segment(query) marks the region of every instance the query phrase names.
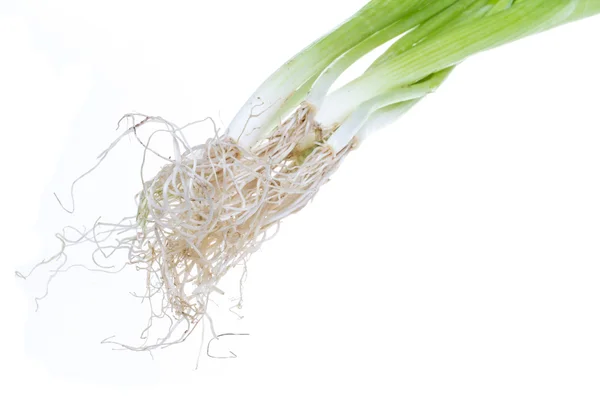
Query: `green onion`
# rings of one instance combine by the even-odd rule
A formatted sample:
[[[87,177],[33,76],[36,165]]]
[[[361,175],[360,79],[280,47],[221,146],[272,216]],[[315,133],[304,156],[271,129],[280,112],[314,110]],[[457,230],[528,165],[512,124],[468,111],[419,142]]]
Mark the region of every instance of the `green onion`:
[[[213,293],[223,293],[218,284],[229,270],[241,264],[277,231],[280,221],[308,204],[353,149],[370,135],[403,115],[442,84],[457,66],[470,56],[555,27],[600,13],[600,0],[372,0],[347,21],[303,50],[277,70],[250,97],[231,122],[224,135],[216,135],[200,146],[190,147],[182,128],[157,117],[129,115],[133,126],[120,136],[100,158],[100,162],[121,138],[133,134],[144,149],[143,165],[147,156],[156,155],[166,164],[151,180],[142,180],[134,217],[112,224],[98,222],[89,230],[74,238],[58,234],[62,246],[59,253],[40,264],[58,262],[55,274],[67,268],[67,248],[88,241],[96,245],[92,260],[104,272],[108,268],[95,261],[99,253],[108,258],[123,250],[128,257],[124,267],[133,266],[146,272],[147,292],[145,296],[160,308],[152,311],[144,338],[159,319],[169,320],[167,331],[154,342],[126,348],[150,350],[183,341],[205,316]],[[387,42],[390,46],[360,76],[336,90],[331,89],[342,74],[363,56]],[[158,132],[172,135],[173,157],[162,156],[149,145],[151,137]],[[140,131],[154,122],[161,126],[145,141],[140,139]]]

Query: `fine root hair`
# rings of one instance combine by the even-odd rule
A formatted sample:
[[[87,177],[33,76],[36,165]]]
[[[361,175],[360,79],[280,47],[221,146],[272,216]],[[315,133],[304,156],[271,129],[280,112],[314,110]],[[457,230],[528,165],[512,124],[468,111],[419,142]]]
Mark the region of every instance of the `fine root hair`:
[[[38,265],[53,262],[60,262],[51,277],[74,266],[68,264],[66,252],[69,247],[84,242],[93,242],[97,248],[91,256],[96,267],[88,269],[113,272],[129,266],[146,273],[146,292],[139,296],[150,304],[151,315],[141,337],[145,341],[140,345],[120,345],[131,350],[151,350],[184,341],[204,317],[212,324],[207,312],[213,293],[223,293],[218,284],[229,270],[240,265],[245,269],[248,258],[277,233],[282,219],[302,209],[328,180],[351,149],[351,145],[336,154],[325,142],[328,136],[313,122],[311,107],[301,106],[266,138],[250,150],[242,147],[232,138],[218,133],[199,146],[189,146],[182,129],[161,118],[141,115],[129,115],[132,127],[118,139],[132,133],[144,148],[144,163],[148,155],[153,154],[164,160],[164,165],[152,179],[142,181],[142,189],[136,196],[137,214],[113,224],[97,221],[90,230],[69,229],[74,237],[69,238],[65,231],[57,236],[61,242],[61,252]],[[163,157],[138,136],[137,129],[152,123],[161,124],[164,128],[153,132],[168,132],[173,138],[173,157]],[[126,262],[119,267],[102,264],[118,252],[126,252]],[[157,339],[150,341],[149,337],[157,319],[169,321],[162,332],[155,332]]]

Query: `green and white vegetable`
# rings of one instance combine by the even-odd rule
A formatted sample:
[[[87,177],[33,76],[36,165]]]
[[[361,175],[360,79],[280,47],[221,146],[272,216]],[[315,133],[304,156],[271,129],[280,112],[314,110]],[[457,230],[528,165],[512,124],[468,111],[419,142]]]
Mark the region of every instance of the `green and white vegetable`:
[[[152,313],[148,329],[158,327],[157,320],[168,319],[166,333],[153,342],[130,348],[149,350],[184,340],[207,314],[209,301],[213,293],[222,293],[218,283],[230,269],[241,264],[277,231],[281,219],[303,208],[329,179],[346,156],[373,132],[394,121],[439,87],[456,66],[472,55],[552,28],[600,13],[600,0],[372,0],[347,21],[303,50],[273,73],[250,97],[231,122],[223,135],[218,135],[199,146],[191,147],[180,128],[160,118],[143,116],[118,139],[133,134],[139,139],[138,130],[154,121],[163,127],[156,132],[168,132],[173,138],[173,158],[162,157],[165,165],[151,180],[142,179],[135,215],[115,224],[98,223],[89,231],[70,237],[65,233],[57,235],[62,243],[61,251],[47,261],[61,264],[55,271],[68,268],[66,253],[70,246],[89,240],[97,245],[91,261],[101,255],[107,258],[118,252],[125,252],[127,257],[124,267],[133,266],[147,273],[147,293],[143,296],[150,301]],[[393,40],[393,44],[360,76],[336,90],[330,90],[341,75],[359,59],[379,46]],[[140,140],[147,154],[156,153],[147,142]]]

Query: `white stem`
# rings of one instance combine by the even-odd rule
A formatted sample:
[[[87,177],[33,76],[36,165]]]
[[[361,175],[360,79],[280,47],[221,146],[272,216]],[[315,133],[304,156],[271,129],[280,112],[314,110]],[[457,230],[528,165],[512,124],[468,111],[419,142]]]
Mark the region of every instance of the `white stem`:
[[[422,99],[414,99],[416,100],[407,101],[393,104],[374,111],[363,125],[355,136],[359,143],[361,143],[368,137],[374,133],[388,126],[400,118],[419,102]]]
[[[392,104],[422,98],[434,89],[429,83],[423,83],[409,87],[405,87],[394,89],[363,103],[352,112],[332,135],[327,142],[333,149],[337,153],[349,144],[352,139],[367,121],[369,117],[374,111]]]
[[[308,94],[305,101],[316,109],[320,109],[325,98],[330,88],[341,74],[347,68],[342,68],[339,58],[326,70],[319,76],[313,87]]]

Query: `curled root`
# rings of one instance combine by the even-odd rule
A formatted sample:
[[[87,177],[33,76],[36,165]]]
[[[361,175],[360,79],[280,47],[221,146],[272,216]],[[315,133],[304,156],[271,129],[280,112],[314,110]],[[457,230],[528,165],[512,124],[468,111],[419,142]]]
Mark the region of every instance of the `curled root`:
[[[117,248],[128,250],[128,264],[147,272],[147,291],[144,298],[159,299],[159,310],[153,310],[146,332],[153,324],[153,319],[167,317],[171,322],[168,332],[155,344],[145,344],[139,347],[125,347],[136,350],[149,350],[182,341],[191,333],[201,319],[206,316],[210,297],[213,292],[222,293],[218,286],[221,279],[231,268],[245,263],[251,254],[276,233],[283,218],[301,209],[311,200],[349,152],[350,146],[336,154],[324,143],[326,137],[312,121],[309,107],[301,107],[250,152],[225,135],[217,135],[200,146],[188,147],[181,154],[176,144],[174,157],[150,180],[143,183],[143,190],[137,195],[138,215],[127,224],[107,225],[110,229],[97,233],[98,223],[91,231],[83,233],[82,237],[98,243],[98,250],[104,252],[116,246],[102,246],[98,237],[126,230],[134,233],[127,239],[121,239]],[[175,332],[181,325],[186,327],[179,339],[171,339]],[[180,129],[173,129],[173,138]],[[142,123],[152,121],[147,117]]]

